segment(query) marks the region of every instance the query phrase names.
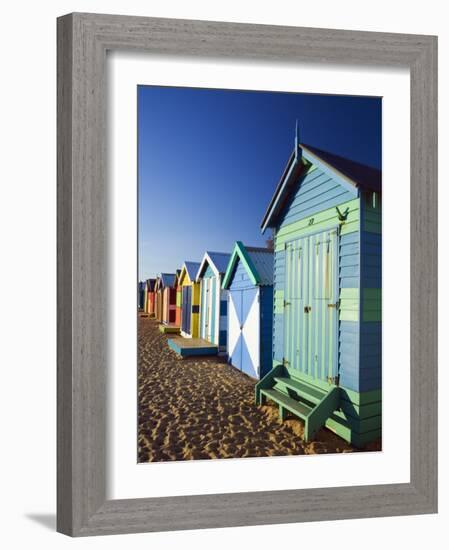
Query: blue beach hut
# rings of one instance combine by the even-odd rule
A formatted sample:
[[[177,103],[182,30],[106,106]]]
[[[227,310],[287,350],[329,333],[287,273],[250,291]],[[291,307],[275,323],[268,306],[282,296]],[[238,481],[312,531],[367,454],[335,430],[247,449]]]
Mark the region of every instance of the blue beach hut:
[[[262,222],[262,231],[272,228],[275,250],[274,275],[273,368],[256,386],[256,401],[262,404],[267,398],[278,404],[281,420],[289,412],[305,422],[305,440],[311,439],[320,427],[325,426],[358,447],[381,437],[381,241],[381,171],[307,145],[299,144],[297,140]]]
[[[236,241],[222,284],[222,288],[228,290],[228,321],[227,342],[228,362],[251,377],[258,378],[265,376],[272,366],[273,271],[273,249],[244,246],[242,242]]]
[[[218,347],[218,353],[223,355],[226,351],[227,335],[227,290],[222,289],[222,281],[231,255],[227,253],[211,252],[205,252],[196,277],[196,281],[200,283],[200,338],[219,346]]]

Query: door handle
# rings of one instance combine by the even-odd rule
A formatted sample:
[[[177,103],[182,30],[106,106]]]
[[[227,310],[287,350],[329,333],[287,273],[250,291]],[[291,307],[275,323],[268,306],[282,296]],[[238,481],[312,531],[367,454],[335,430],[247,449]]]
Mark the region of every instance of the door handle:
[[[330,308],[337,308],[339,305],[339,301],[335,302],[337,303],[332,304],[328,304],[327,307]]]

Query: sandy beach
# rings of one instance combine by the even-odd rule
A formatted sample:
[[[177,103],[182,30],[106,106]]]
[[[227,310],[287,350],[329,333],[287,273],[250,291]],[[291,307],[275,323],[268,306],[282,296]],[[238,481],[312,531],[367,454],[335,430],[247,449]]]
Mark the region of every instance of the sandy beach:
[[[138,435],[138,462],[145,462],[200,459],[252,457],[351,452],[356,450],[325,428],[319,431],[315,440],[307,444],[302,441],[303,426],[301,421],[293,418],[281,423],[278,418],[278,410],[275,404],[257,408],[254,401],[254,380],[227,364],[224,359],[215,357],[180,359],[166,344],[167,337],[159,332],[157,322],[146,317],[139,317],[139,353],[138,376],[139,406]]]

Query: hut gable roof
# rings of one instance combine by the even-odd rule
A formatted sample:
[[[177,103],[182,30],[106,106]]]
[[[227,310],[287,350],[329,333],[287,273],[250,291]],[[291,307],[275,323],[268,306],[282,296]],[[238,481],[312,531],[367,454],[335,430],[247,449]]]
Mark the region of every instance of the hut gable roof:
[[[191,281],[194,281],[197,273],[200,266],[200,262],[193,262],[189,261],[188,263],[186,260],[185,265],[186,271]]]
[[[161,283],[162,287],[173,287],[175,280],[175,274],[167,273],[161,273]]]
[[[208,265],[209,265],[214,272],[216,276],[218,276],[225,273],[227,268],[228,263],[230,258],[230,254],[226,253],[216,252],[212,252],[206,251],[203,258],[197,273],[196,278],[197,282],[201,278]]]
[[[300,176],[306,173],[311,164],[317,166],[332,177],[345,188],[355,190],[358,194],[358,190],[381,192],[381,171],[309,145],[300,144],[297,150],[293,150],[291,154],[261,223],[262,233],[269,227],[274,227],[290,195],[298,186]]]
[[[180,284],[180,280],[181,274],[182,269],[177,269],[175,275],[174,281],[174,285],[172,286],[178,286]]]
[[[150,292],[154,291],[155,289],[156,279],[152,278],[146,280],[146,289]]]
[[[228,263],[227,269],[223,281],[222,288],[228,288],[232,280],[236,265],[241,260],[251,280],[254,285],[273,285],[273,271],[274,255],[273,250],[265,248],[245,246],[241,241],[236,241],[233,252]]]
[[[182,268],[181,273],[179,277],[179,284],[183,283],[185,277],[187,276],[189,280],[191,283],[195,281],[198,270],[200,266],[200,263],[198,262],[185,261]]]

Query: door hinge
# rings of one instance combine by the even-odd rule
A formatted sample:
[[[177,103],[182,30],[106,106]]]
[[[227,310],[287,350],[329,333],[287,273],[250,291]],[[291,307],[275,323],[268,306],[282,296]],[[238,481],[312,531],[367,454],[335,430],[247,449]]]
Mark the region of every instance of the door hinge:
[[[337,386],[339,386],[339,375],[338,375],[334,377],[328,377],[327,379],[328,383]]]
[[[289,306],[287,305],[291,305],[291,302],[286,302],[288,301],[284,300],[284,307]]]

